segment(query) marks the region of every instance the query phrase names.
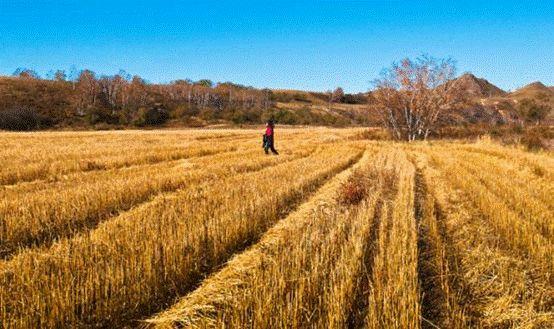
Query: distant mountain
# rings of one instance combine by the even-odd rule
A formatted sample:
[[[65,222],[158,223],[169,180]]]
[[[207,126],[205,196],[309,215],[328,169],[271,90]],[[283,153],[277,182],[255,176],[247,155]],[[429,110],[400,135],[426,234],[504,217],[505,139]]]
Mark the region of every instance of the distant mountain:
[[[509,97],[514,99],[533,98],[543,98],[554,97],[554,90],[551,86],[550,88],[546,86],[542,83],[538,81],[536,81],[525,86],[509,94]]]
[[[485,79],[481,78],[478,78],[472,74],[466,73],[461,76],[453,82],[458,85],[463,89],[465,89],[470,96],[481,98],[501,96],[507,95],[505,91],[494,85]]]
[[[517,108],[519,102],[526,99],[534,101],[539,104],[548,106],[552,109],[554,109],[554,88],[545,86],[542,82],[536,81],[514,91],[508,94],[504,99],[507,100],[513,104],[514,108]],[[554,110],[551,110],[549,114],[547,114],[546,121],[550,123],[554,123]]]
[[[545,90],[549,88],[543,84],[543,83],[539,81],[535,81],[523,87],[522,89],[538,89]]]
[[[525,99],[531,100],[541,104],[549,106],[554,109],[554,88],[546,86],[538,80],[512,92],[506,92],[482,78],[478,78],[471,74],[465,74],[454,80],[454,83],[461,84],[461,88],[466,90],[467,94],[473,97],[473,106],[468,106],[463,110],[455,114],[457,118],[456,122],[460,123],[464,121],[475,122],[502,123],[517,122],[522,119],[518,107],[519,102]],[[554,122],[554,110],[547,115],[546,122]]]

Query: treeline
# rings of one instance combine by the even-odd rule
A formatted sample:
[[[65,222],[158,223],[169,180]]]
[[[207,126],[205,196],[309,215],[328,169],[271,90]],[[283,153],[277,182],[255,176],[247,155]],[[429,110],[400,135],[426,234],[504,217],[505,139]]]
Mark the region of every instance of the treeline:
[[[54,71],[46,78],[42,78],[32,70],[18,69],[12,77],[0,78],[0,129],[21,130],[29,130],[57,126],[101,126],[105,125],[132,126],[160,125],[172,120],[185,125],[196,126],[219,122],[231,122],[237,124],[255,124],[263,122],[271,117],[289,124],[348,124],[344,119],[328,114],[306,113],[307,109],[297,112],[278,108],[274,105],[287,99],[310,102],[304,94],[273,91],[269,89],[258,89],[228,82],[222,83],[214,83],[209,80],[179,80],[166,84],[149,83],[137,75],[132,76],[123,71],[111,76],[98,75],[89,70],[82,70],[69,76],[62,70]],[[362,96],[344,94],[338,87],[335,92],[325,93],[310,93],[311,97],[323,99],[330,102],[361,103],[365,101]]]

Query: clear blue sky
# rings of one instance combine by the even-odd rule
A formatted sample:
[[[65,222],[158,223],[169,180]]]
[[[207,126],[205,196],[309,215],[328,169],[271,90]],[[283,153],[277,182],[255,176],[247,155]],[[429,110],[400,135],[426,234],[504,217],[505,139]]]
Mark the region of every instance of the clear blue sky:
[[[554,1],[479,1],[456,4],[445,1],[376,1],[334,2],[330,1],[256,2],[116,1],[33,1],[1,0],[0,5],[0,75],[10,75],[18,67],[32,68],[42,75],[53,69],[88,68],[100,74],[113,74],[122,69],[153,82],[167,82],[181,78],[199,79],[206,78],[216,81],[229,81],[259,87],[323,90],[341,86],[348,92],[366,91],[383,67],[406,56],[413,57],[425,53],[438,57],[452,56],[457,62],[459,73],[470,71],[505,89],[512,89],[536,80],[554,86]]]

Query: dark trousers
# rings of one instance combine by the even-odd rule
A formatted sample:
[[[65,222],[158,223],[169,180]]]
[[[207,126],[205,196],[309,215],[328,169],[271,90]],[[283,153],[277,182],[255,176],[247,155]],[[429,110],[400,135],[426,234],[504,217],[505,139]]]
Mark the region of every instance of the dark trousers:
[[[264,150],[266,154],[269,154],[269,150],[271,150],[272,153],[277,155],[279,154],[275,148],[274,147],[274,140],[273,136],[266,136],[266,141],[264,146]]]

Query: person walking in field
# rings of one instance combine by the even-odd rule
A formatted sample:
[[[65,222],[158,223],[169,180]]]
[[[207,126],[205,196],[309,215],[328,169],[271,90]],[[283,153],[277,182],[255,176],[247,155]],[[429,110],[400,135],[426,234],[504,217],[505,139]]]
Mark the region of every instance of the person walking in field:
[[[266,124],[266,130],[264,135],[263,136],[263,147],[266,154],[269,154],[269,149],[274,154],[278,155],[279,154],[275,148],[274,147],[274,124],[273,120],[269,120]]]

